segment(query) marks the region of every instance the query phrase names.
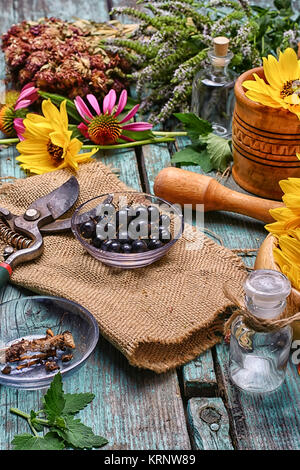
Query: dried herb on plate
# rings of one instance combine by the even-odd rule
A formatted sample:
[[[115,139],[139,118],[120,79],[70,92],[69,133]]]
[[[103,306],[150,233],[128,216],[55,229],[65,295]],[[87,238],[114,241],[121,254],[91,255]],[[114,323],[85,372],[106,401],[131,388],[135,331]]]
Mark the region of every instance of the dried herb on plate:
[[[58,353],[58,350],[62,351],[75,348],[74,340],[72,334],[68,331],[63,332],[62,334],[54,335],[51,329],[47,329],[45,337],[31,340],[23,339],[6,348],[0,350],[0,364],[5,362],[6,366],[0,371],[4,374],[9,374],[13,371],[12,366],[7,363],[18,363],[15,370],[21,370],[37,364],[44,364],[47,371],[52,371],[60,368],[59,367],[56,361]],[[62,363],[72,359],[72,354],[66,354],[61,357]]]
[[[91,393],[65,394],[63,390],[62,381],[62,377],[59,372],[55,376],[48,390],[43,399],[43,408],[38,411],[32,411],[27,413],[15,408],[10,409],[11,412],[26,419],[31,429],[32,434],[26,433],[15,436],[12,442],[15,450],[61,450],[68,447],[82,449],[88,449],[101,447],[108,443],[107,439],[101,436],[95,435],[91,428],[83,424],[79,419],[75,419],[74,415],[87,406],[96,397]],[[38,435],[45,427],[50,430],[44,435]]]

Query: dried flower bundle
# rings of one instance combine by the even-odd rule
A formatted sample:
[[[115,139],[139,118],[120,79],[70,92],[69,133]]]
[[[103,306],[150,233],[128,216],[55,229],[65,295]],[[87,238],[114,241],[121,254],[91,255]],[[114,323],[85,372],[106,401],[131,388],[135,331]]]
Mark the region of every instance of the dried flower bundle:
[[[89,91],[101,99],[111,88],[118,92],[127,87],[128,83],[126,77],[129,66],[127,61],[116,53],[105,52],[99,45],[100,39],[116,37],[124,37],[135,29],[135,25],[123,25],[116,21],[102,24],[81,20],[71,23],[55,18],[45,18],[38,21],[25,21],[10,28],[8,32],[2,35],[2,50],[4,51],[10,80],[19,86],[32,82],[43,91],[57,92],[67,97],[85,96]]]

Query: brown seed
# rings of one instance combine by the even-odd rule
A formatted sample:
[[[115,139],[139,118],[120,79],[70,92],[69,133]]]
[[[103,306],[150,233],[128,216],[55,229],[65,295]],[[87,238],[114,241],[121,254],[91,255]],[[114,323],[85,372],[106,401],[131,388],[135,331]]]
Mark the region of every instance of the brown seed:
[[[55,361],[47,361],[45,364],[45,366],[46,370],[50,372],[55,370],[59,369],[59,367]]]
[[[70,361],[73,357],[73,355],[71,354],[63,354],[61,358],[62,362],[66,362]]]
[[[9,374],[10,374],[12,369],[11,366],[8,365],[4,367],[1,372],[4,374],[8,375]]]

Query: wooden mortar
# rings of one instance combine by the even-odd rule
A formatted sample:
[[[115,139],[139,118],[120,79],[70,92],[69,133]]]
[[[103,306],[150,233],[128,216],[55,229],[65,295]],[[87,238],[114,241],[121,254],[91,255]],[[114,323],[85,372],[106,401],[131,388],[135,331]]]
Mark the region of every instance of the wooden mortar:
[[[233,168],[233,176],[236,182],[244,189],[259,196],[270,199],[281,200],[283,194],[278,182],[289,177],[300,177],[300,162],[295,154],[300,152],[300,121],[296,115],[287,110],[273,108],[261,105],[247,98],[242,83],[246,80],[254,79],[253,74],[256,73],[259,77],[264,78],[263,66],[249,70],[243,74],[236,80],[235,91],[236,102],[234,111],[232,137],[234,163]]]
[[[271,234],[269,234],[264,241],[261,246],[257,255],[254,267],[256,269],[271,269],[275,270],[280,271],[279,266],[275,263],[273,254],[273,250],[277,243],[276,238]],[[300,311],[300,292],[293,287],[291,293],[288,299],[288,306],[292,314],[296,313]],[[300,339],[300,321],[293,323],[294,339]]]

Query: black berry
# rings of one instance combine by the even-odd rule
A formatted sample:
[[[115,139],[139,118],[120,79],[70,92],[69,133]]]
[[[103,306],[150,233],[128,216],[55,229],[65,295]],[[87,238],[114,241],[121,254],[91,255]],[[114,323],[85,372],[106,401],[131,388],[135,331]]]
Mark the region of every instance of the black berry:
[[[95,224],[92,220],[88,220],[90,221],[85,222],[80,225],[80,231],[81,235],[85,238],[92,238],[95,234]]]
[[[147,251],[147,243],[143,240],[134,240],[132,243],[132,251],[135,253],[141,253]]]

